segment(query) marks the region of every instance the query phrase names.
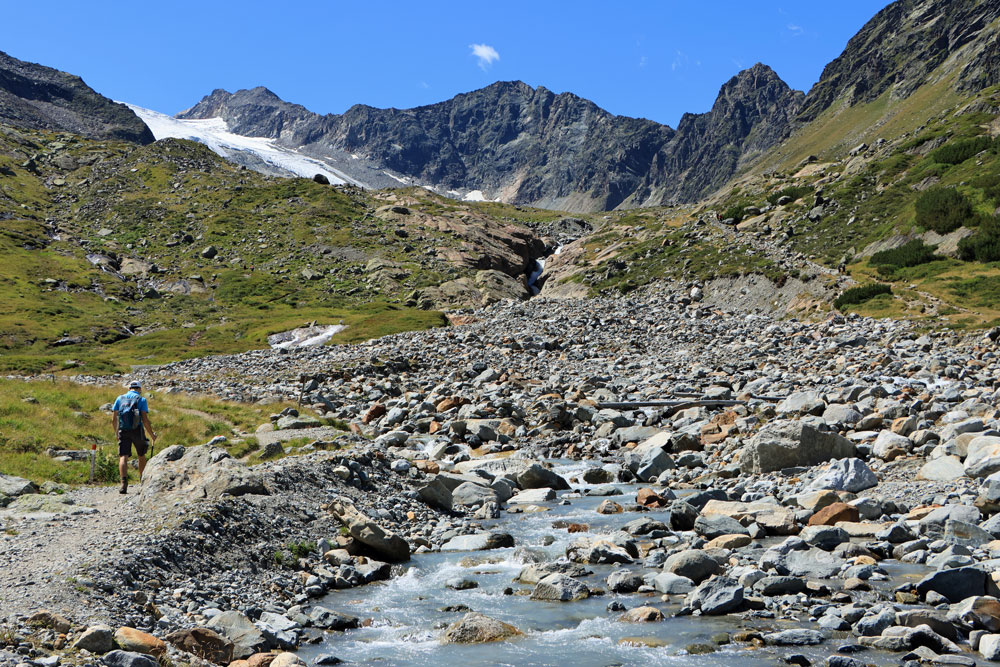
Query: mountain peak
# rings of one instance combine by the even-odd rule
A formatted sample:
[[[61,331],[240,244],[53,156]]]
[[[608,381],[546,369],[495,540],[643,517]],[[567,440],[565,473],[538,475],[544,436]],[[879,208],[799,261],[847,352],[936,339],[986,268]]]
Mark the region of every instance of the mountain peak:
[[[117,103],[97,93],[78,76],[40,65],[19,60],[0,51],[0,122],[32,129],[68,131],[90,138],[120,140],[143,144],[151,143],[155,139],[147,126],[126,105]]]

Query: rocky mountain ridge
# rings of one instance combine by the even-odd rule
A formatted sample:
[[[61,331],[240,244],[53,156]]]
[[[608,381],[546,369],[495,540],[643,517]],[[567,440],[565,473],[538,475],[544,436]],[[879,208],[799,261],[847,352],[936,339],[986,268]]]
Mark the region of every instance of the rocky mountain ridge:
[[[37,64],[21,61],[0,51],[0,122],[30,129],[72,132],[93,139],[111,139],[143,144],[153,143],[154,138],[147,126],[124,104],[116,103],[94,91],[80,77]]]
[[[734,77],[723,88],[712,112],[686,115],[678,130],[647,120],[616,116],[571,93],[556,94],[542,87],[534,89],[522,82],[499,82],[436,104],[404,110],[354,106],[342,115],[318,116],[297,105],[286,103],[264,87],[230,93],[218,89],[178,118],[223,118],[234,133],[268,137],[315,157],[351,154],[382,165],[403,178],[436,186],[442,191],[458,195],[477,190],[490,199],[571,211],[611,210],[624,204],[655,205],[674,200],[691,201],[724,183],[744,161],[784,138],[792,113],[800,107],[802,94],[792,90],[769,68],[760,63]]]

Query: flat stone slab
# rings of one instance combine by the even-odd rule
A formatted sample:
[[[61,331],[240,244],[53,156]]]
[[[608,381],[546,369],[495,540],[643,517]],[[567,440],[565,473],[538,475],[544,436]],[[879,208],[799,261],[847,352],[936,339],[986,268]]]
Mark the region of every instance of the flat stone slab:
[[[255,434],[261,449],[272,443],[289,441],[302,438],[307,438],[313,440],[332,440],[345,432],[328,426],[321,427],[298,429],[285,429],[259,433]]]

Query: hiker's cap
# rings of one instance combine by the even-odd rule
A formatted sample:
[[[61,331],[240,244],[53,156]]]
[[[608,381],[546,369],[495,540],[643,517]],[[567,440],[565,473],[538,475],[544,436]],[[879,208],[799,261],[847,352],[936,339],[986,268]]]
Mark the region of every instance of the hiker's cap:
[[[140,381],[134,380],[129,383],[128,388],[131,389],[141,389],[142,386]]]

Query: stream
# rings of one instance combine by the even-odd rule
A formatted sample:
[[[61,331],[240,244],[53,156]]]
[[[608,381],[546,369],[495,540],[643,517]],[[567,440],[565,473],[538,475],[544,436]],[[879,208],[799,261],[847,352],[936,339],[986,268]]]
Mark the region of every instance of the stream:
[[[321,654],[333,655],[348,663],[388,665],[572,665],[576,667],[602,667],[612,665],[772,665],[783,656],[799,652],[816,662],[835,652],[839,645],[857,643],[850,633],[837,633],[820,647],[759,648],[745,644],[718,645],[716,653],[689,656],[685,648],[693,644],[710,644],[713,635],[745,629],[767,631],[801,627],[816,628],[806,616],[800,623],[734,616],[670,617],[681,608],[683,595],[662,603],[660,593],[618,594],[609,592],[576,602],[560,603],[532,601],[526,594],[504,595],[504,588],[528,592],[534,587],[514,582],[522,566],[532,561],[531,553],[543,555],[548,562],[565,555],[566,547],[577,539],[612,531],[640,515],[655,518],[663,511],[601,515],[594,510],[606,498],[583,496],[566,490],[554,501],[542,504],[547,511],[514,514],[502,513],[499,519],[483,522],[484,529],[511,533],[516,547],[489,551],[415,554],[398,577],[365,587],[331,592],[318,604],[371,621],[370,626],[342,633],[327,633],[322,644],[300,648],[299,655],[310,665]],[[442,644],[440,638],[445,626],[460,619],[467,611],[441,611],[447,605],[461,605],[516,626],[525,635],[505,642],[468,645]],[[632,624],[618,621],[622,612],[606,610],[611,601],[619,601],[629,608],[652,604],[667,616],[663,622]],[[606,577],[620,565],[586,565],[594,573],[582,579],[589,587],[606,590]],[[893,576],[883,586],[898,585],[899,578],[917,576],[923,568],[888,561],[884,564]],[[898,655],[866,650],[863,661],[878,664],[898,664]],[[586,524],[590,532],[569,534],[565,528],[552,527],[557,520]],[[624,494],[612,498],[622,504],[634,500],[638,485],[617,484]],[[554,470],[570,479],[583,471],[580,464],[563,464]],[[455,579],[472,579],[479,587],[460,591],[447,587]],[[641,574],[652,571],[639,561],[627,567]],[[630,637],[653,642],[648,646],[619,642]],[[770,538],[761,542],[762,549],[785,538]],[[586,489],[593,485],[574,483],[574,489]]]

